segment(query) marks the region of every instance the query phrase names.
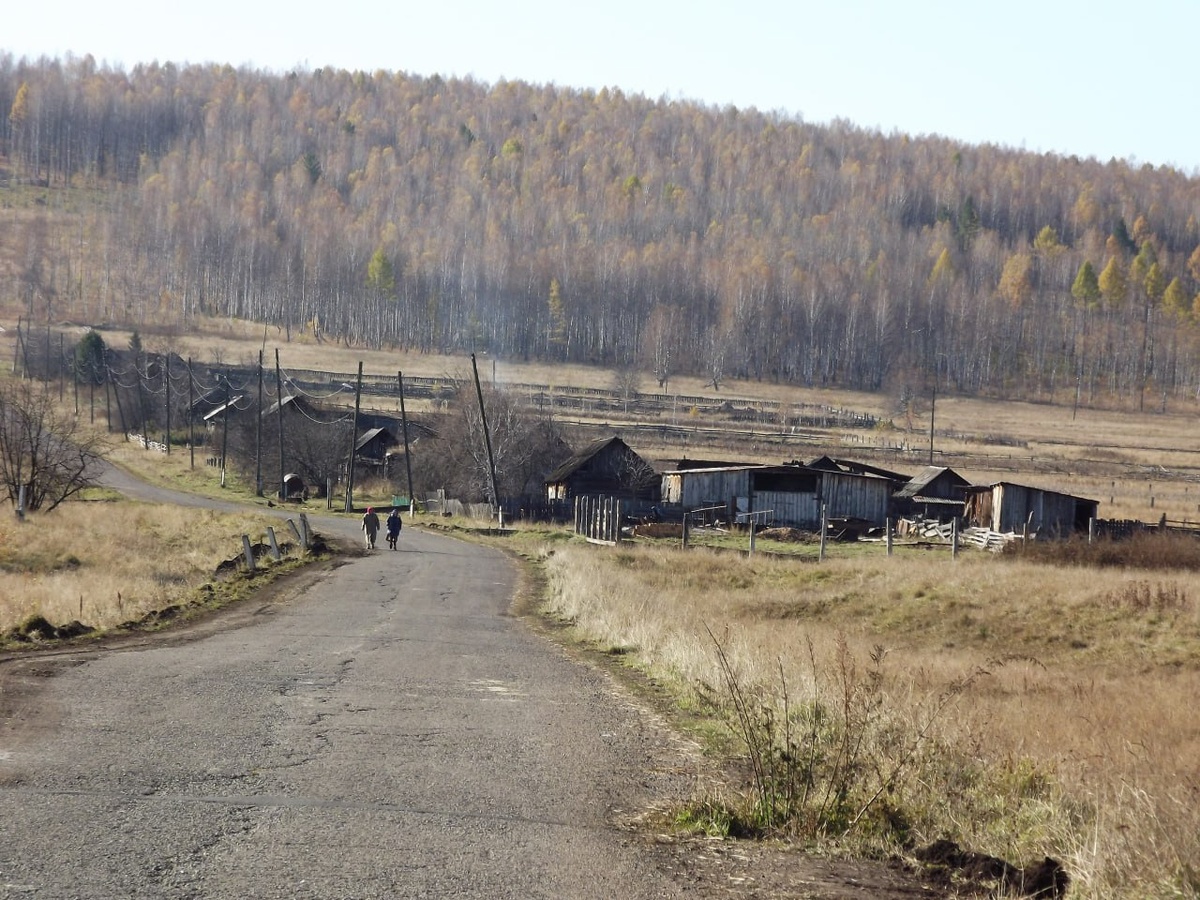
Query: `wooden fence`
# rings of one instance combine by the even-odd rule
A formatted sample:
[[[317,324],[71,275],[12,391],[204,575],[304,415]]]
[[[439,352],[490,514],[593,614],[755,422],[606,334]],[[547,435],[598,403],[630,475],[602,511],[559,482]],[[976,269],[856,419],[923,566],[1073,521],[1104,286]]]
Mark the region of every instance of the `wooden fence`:
[[[621,541],[622,502],[612,497],[582,496],[575,499],[574,516],[574,534],[584,536],[588,542],[614,545]]]

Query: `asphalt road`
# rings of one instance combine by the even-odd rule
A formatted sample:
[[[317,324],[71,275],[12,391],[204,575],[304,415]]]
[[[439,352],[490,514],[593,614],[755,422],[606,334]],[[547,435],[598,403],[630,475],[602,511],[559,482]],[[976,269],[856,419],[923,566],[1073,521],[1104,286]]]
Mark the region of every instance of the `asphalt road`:
[[[599,672],[576,663],[507,614],[516,577],[511,563],[494,551],[406,527],[398,552],[383,548],[334,570],[296,596],[262,607],[240,627],[213,630],[188,640],[157,641],[100,651],[0,663],[0,897],[329,898],[642,898],[682,896],[688,891],[659,866],[644,839],[611,824],[645,796],[661,747],[653,725]],[[356,523],[322,518],[316,530],[354,534]],[[165,492],[133,486],[128,489],[160,500]]]

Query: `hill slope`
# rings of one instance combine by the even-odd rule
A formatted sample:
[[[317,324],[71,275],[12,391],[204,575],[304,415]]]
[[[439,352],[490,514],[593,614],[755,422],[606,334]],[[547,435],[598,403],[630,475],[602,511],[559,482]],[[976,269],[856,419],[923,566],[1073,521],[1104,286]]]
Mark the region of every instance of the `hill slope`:
[[[363,344],[446,352],[477,349],[512,358],[643,365],[662,380],[682,371],[719,382],[733,376],[874,390],[896,383],[1002,396],[1077,396],[1081,403],[1167,404],[1200,379],[1193,301],[1200,289],[1200,181],[1177,172],[866,131],[843,124],[817,126],[767,113],[547,86],[322,70],[277,75],[217,66],[140,66],[128,72],[98,67],[90,58],[29,63],[0,55],[0,204],[5,222],[0,264],[17,288],[4,302],[34,318],[70,313],[90,320],[186,322],[196,314],[244,317]]]

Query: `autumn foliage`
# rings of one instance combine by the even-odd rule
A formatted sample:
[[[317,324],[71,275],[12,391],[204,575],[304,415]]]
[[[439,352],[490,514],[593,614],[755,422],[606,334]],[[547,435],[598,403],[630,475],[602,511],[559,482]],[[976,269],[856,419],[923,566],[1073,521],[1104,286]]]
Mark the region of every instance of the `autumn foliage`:
[[[148,65],[126,71],[97,65],[91,57],[31,61],[0,55],[0,274],[16,287],[2,302],[37,319],[69,306],[91,321],[184,323],[197,314],[242,317],[361,345],[642,367],[664,386],[672,373],[764,379],[880,390],[899,375],[938,378],[940,390],[1097,403],[1161,403],[1192,396],[1200,376],[1195,299],[1200,291],[1200,180],[1173,169],[1087,160],[802,121],[772,113],[545,85],[318,69],[278,74],[220,66]]]

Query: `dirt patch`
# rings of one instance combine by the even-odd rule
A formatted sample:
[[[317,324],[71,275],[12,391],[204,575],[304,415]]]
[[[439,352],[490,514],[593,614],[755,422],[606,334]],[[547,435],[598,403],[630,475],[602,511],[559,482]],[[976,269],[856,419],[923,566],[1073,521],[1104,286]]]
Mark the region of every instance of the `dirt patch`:
[[[759,532],[760,537],[781,542],[800,543],[815,542],[820,536],[797,528],[785,527],[774,527],[765,529]]]

